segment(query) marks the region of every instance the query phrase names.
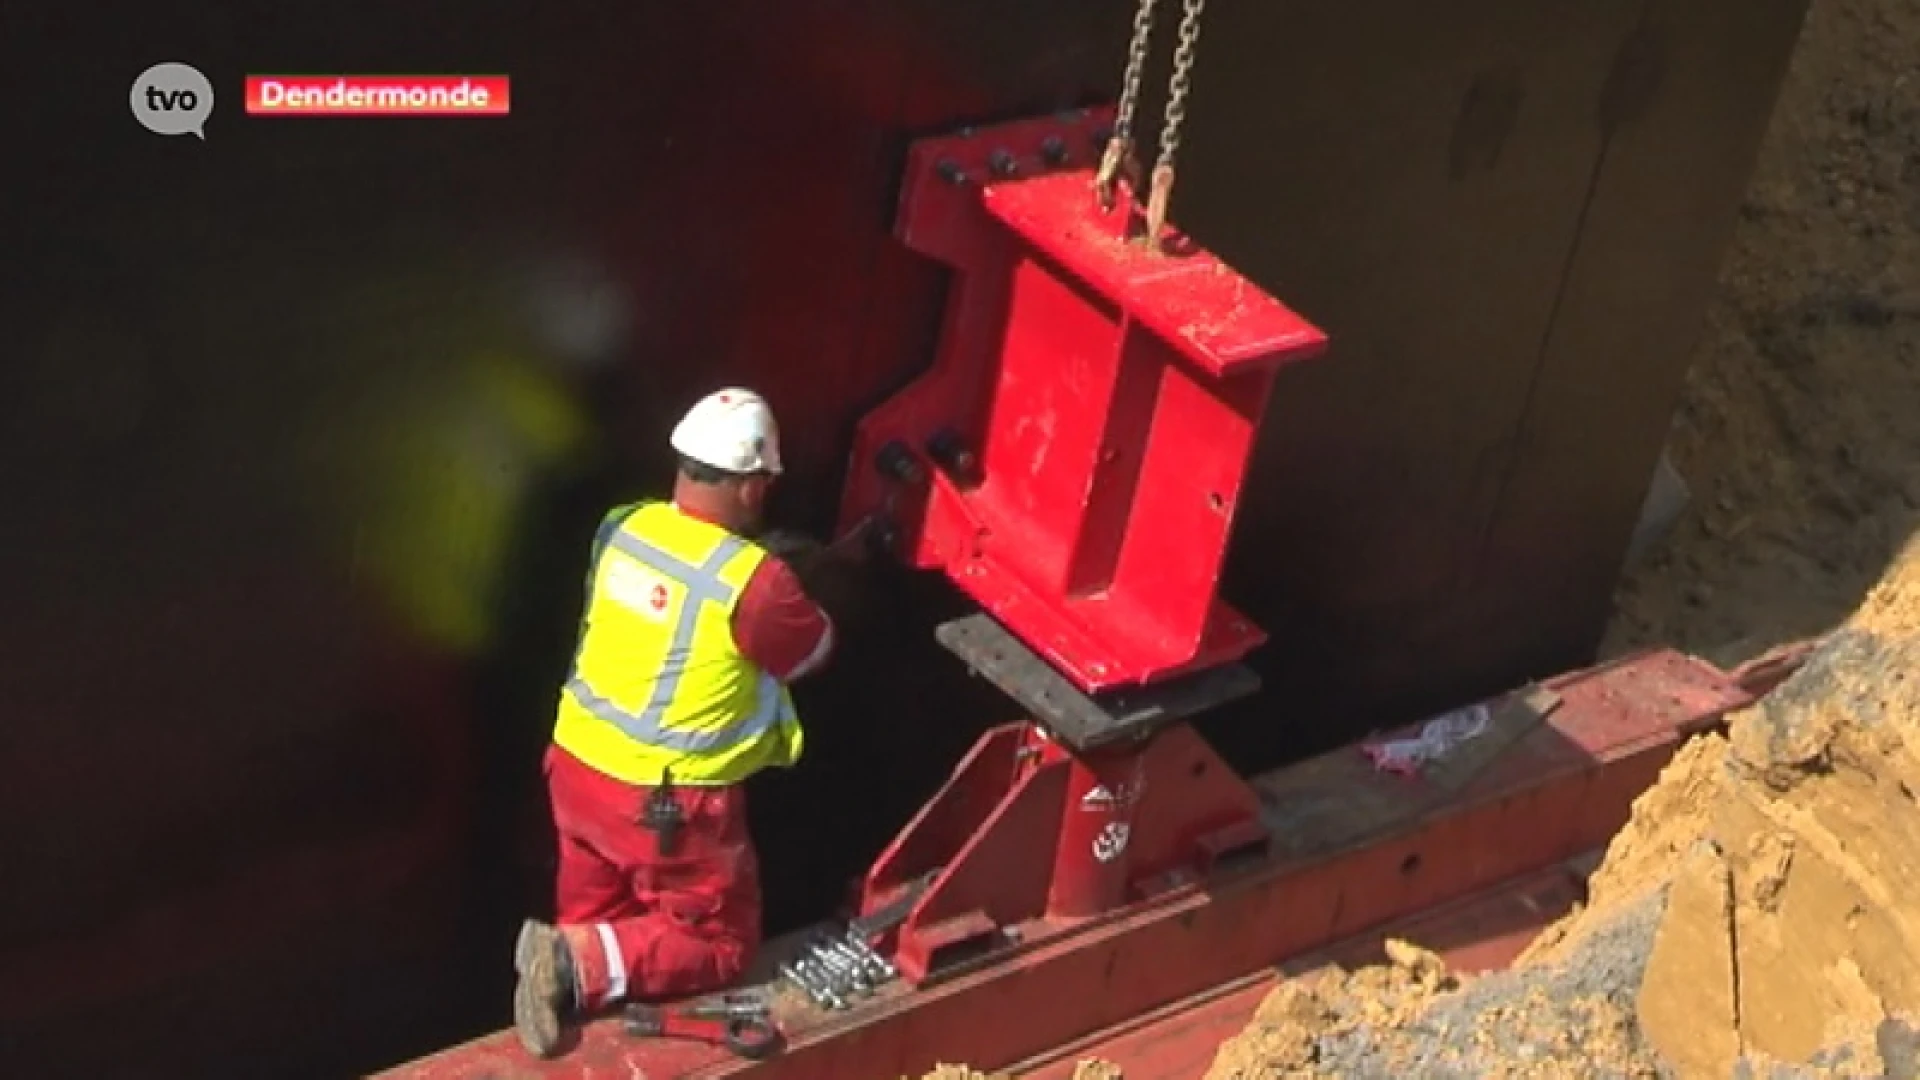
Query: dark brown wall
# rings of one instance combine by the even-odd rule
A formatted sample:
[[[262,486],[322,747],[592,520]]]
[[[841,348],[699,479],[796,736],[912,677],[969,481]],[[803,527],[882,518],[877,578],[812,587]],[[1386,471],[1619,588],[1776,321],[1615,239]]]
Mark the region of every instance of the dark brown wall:
[[[663,432],[693,396],[723,380],[755,384],[782,410],[793,468],[784,510],[802,526],[830,521],[852,421],[927,360],[941,282],[887,239],[895,172],[910,136],[1100,98],[1116,79],[1128,14],[1119,3],[796,0],[781,4],[353,5],[277,5],[270,14],[162,5],[11,5],[0,16],[13,113],[4,171],[0,373],[1,587],[0,724],[0,1048],[51,1073],[149,1076],[238,1060],[252,1073],[351,1070],[502,1019],[503,934],[540,888],[535,760],[569,646],[588,531],[602,507],[664,477]],[[1230,565],[1230,594],[1273,631],[1266,697],[1209,727],[1249,769],[1332,742],[1364,726],[1582,661],[1590,650],[1805,0],[1219,4],[1205,23],[1176,213],[1194,232],[1334,333],[1334,353],[1281,379]],[[947,598],[937,581],[876,587],[838,671],[806,691],[812,760],[757,793],[776,923],[817,913],[1001,706],[926,640]],[[381,479],[440,493],[501,472],[478,451],[422,462],[376,436],[367,409],[430,431],[488,358],[566,387],[591,440],[520,488],[506,561],[470,579],[497,633],[481,648],[438,641],[397,618],[357,535],[409,516],[369,500]],[[251,120],[238,114],[240,76],[272,71],[500,71],[515,79],[507,120]],[[526,306],[531,281],[558,259],[590,268],[625,306],[627,327],[592,372],[561,366]],[[133,75],[163,58],[202,66],[222,96],[204,143],[147,136],[127,113]],[[427,561],[465,566],[487,539],[478,527],[440,531]]]

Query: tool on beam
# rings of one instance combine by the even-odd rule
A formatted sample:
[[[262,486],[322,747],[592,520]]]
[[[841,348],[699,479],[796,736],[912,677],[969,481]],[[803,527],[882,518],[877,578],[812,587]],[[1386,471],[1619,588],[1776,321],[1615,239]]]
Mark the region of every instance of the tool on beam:
[[[784,1042],[784,1034],[772,1019],[770,1002],[758,996],[749,1001],[736,993],[716,999],[704,999],[673,1006],[630,1004],[622,1012],[622,1027],[627,1035],[637,1038],[688,1039],[722,1047],[745,1060],[761,1060],[778,1052]]]

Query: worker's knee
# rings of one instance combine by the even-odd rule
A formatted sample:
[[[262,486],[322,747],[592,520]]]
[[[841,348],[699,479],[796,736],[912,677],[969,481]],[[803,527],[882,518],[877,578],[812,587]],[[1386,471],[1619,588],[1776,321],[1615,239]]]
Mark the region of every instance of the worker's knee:
[[[756,943],[730,936],[715,943],[713,972],[717,985],[728,985],[738,980],[751,962]]]
[[[757,942],[750,941],[728,927],[699,932],[676,926],[672,930],[655,936],[632,974],[639,994],[649,997],[681,997],[705,993],[725,987],[740,978],[750,961]]]

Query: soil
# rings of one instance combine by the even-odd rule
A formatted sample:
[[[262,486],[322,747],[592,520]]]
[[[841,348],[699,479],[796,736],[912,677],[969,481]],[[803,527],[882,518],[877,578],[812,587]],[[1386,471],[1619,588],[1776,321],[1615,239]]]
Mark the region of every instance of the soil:
[[[1263,1002],[1247,1030],[1221,1046],[1206,1080],[1276,1077],[1920,1077],[1920,908],[1907,885],[1920,873],[1920,540],[1913,540],[1848,622],[1824,640],[1799,671],[1760,703],[1731,717],[1726,730],[1690,741],[1641,800],[1589,882],[1587,904],[1542,934],[1511,969],[1461,984],[1433,955],[1405,942],[1388,943],[1389,965],[1351,970],[1327,969],[1286,981]]]
[[[1920,70],[1920,12],[1910,0],[1814,0],[1769,131],[1672,430],[1668,454],[1693,493],[1693,505],[1664,546],[1629,574],[1619,590],[1610,650],[1663,641],[1727,664],[1779,643],[1817,634],[1845,618],[1913,530],[1920,505],[1920,261]]]
[[[1920,1077],[1920,908],[1908,883],[1920,879],[1920,204],[1920,4],[1912,0],[1813,0],[1670,437],[1669,455],[1693,497],[1671,534],[1623,578],[1606,652],[1670,643],[1729,667],[1783,643],[1825,635],[1802,669],[1760,704],[1683,748],[1610,846],[1583,907],[1542,935],[1512,969],[1462,983],[1415,945],[1392,943],[1392,964],[1353,971],[1327,970],[1286,981],[1267,998],[1246,1030],[1221,1046],[1207,1080],[1265,1077]]]

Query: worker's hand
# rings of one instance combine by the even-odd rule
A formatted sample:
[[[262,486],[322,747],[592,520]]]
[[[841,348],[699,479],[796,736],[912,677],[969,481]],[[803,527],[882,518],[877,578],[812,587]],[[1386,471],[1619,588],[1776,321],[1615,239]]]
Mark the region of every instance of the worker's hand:
[[[827,550],[820,542],[795,530],[774,529],[763,533],[757,540],[760,546],[773,555],[791,564],[807,561],[818,556]]]
[[[865,563],[874,552],[879,540],[884,536],[886,526],[882,515],[876,513],[864,517],[847,532],[828,546],[826,553],[833,558],[856,563]]]

